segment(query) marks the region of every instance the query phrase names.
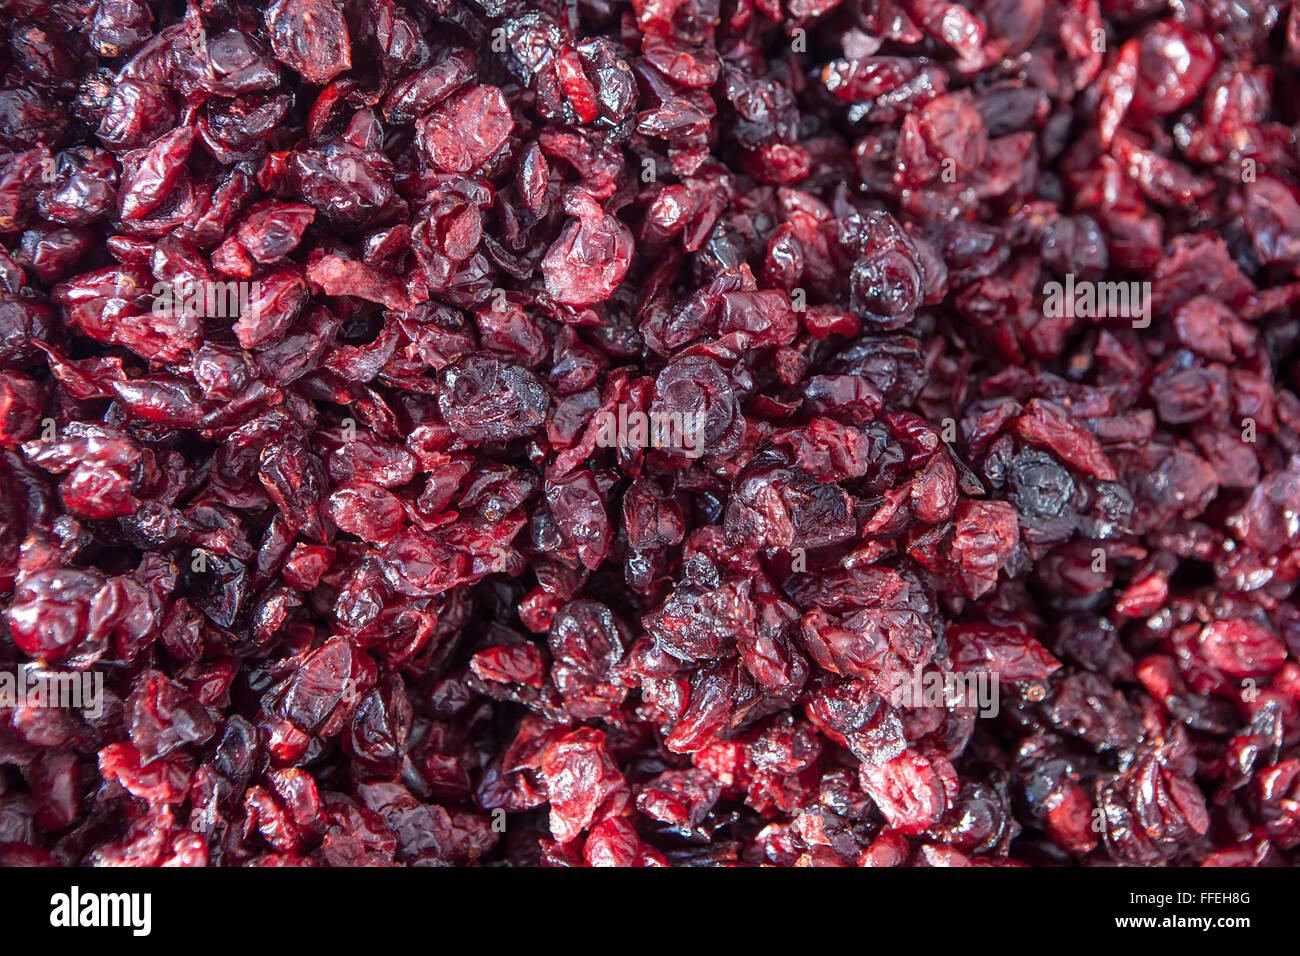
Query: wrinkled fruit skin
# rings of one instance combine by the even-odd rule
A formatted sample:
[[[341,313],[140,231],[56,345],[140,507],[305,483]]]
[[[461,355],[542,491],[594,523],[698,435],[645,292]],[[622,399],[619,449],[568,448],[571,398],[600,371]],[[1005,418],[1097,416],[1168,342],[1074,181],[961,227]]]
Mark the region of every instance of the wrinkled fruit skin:
[[[6,3],[0,118],[0,865],[585,866],[1274,866],[1300,862],[1300,153],[1295,144],[1300,5],[1277,0],[1172,4],[1027,0],[598,0],[97,2]],[[18,673],[102,681],[89,709],[4,698]],[[1136,314],[1059,305],[1052,288],[1133,282]]]

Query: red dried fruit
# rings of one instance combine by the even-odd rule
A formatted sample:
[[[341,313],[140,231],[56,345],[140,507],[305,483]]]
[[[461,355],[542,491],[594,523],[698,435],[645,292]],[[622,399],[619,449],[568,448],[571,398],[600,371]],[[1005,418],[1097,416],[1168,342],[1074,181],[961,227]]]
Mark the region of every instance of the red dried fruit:
[[[527,369],[482,355],[461,360],[446,367],[440,375],[439,406],[449,426],[465,439],[476,442],[509,440],[531,434],[543,424],[550,405],[550,397],[545,386]]]
[[[550,807],[550,828],[556,840],[561,844],[570,842],[591,825],[603,803],[623,786],[623,779],[605,749],[605,736],[599,731],[582,727],[564,736],[547,747],[541,757],[540,770]]]
[[[948,807],[944,781],[932,762],[916,752],[907,751],[882,764],[863,763],[859,769],[862,787],[875,803],[893,830],[904,835],[919,834],[938,822]]]
[[[27,702],[0,714],[0,863],[82,865],[1294,865],[1300,720],[1300,404],[1295,387],[1300,329],[1300,170],[1291,93],[1300,46],[1296,4],[899,0],[648,0],[618,5],[313,0],[54,3],[8,3],[0,123],[0,671],[102,676],[102,710],[77,713]]]
[[[276,59],[299,73],[309,82],[322,85],[352,67],[348,27],[340,7],[332,0],[275,0],[265,10],[264,17],[270,45]]]
[[[969,598],[978,598],[996,586],[999,571],[1019,547],[1019,524],[1015,508],[1005,502],[964,500],[957,505],[955,530],[952,546],[954,561],[959,570],[963,587]]]
[[[539,650],[530,643],[489,648],[474,655],[470,662],[470,668],[479,678],[504,683],[520,683],[539,688],[543,686],[545,674],[545,664]]]
[[[193,145],[194,127],[185,126],[165,134],[146,147],[126,154],[121,158],[123,168],[118,201],[118,212],[123,220],[137,219],[154,210],[170,196],[180,177]]]
[[[1037,641],[1019,628],[987,624],[963,624],[950,627],[945,634],[950,647],[950,656],[955,669],[987,671],[995,678],[1005,682],[1031,681],[1043,679],[1058,669],[1062,665]]]
[[[502,91],[495,86],[477,85],[463,89],[425,115],[417,125],[418,140],[422,153],[436,170],[449,173],[469,173],[481,167],[497,153],[507,141],[513,128],[513,121],[509,105]]]
[[[1286,650],[1269,629],[1254,621],[1243,619],[1214,621],[1205,627],[1200,637],[1200,648],[1209,664],[1233,678],[1254,678],[1265,677],[1283,665],[1288,657]]]
[[[632,256],[632,236],[630,230],[616,218],[603,212],[596,200],[580,192],[566,206],[566,210],[577,217],[577,222],[570,222],[551,245],[541,263],[547,293],[559,304],[576,307],[602,302],[612,296],[627,272]]]
[[[1015,421],[1016,432],[1028,443],[1049,450],[1067,462],[1105,481],[1116,479],[1116,472],[1097,440],[1082,426],[1072,420],[1066,411],[1053,403],[1033,398],[1026,407],[1026,414]]]
[[[1134,105],[1157,115],[1166,115],[1183,107],[1199,93],[1217,65],[1218,53],[1211,37],[1191,30],[1179,23],[1166,20],[1154,25],[1140,35],[1134,98]]]

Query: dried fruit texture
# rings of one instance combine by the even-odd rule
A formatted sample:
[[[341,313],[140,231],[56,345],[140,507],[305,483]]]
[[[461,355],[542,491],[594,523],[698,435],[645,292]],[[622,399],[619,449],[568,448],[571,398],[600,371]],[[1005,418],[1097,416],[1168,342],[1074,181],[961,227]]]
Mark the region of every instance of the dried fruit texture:
[[[513,126],[509,104],[500,88],[485,85],[468,87],[429,112],[419,121],[418,126],[422,154],[433,169],[449,173],[469,173],[482,166],[495,155],[507,141]]]
[[[341,5],[332,0],[277,0],[265,10],[265,27],[274,57],[310,83],[323,85],[351,68],[350,40]]]
[[[618,288],[630,265],[633,243],[631,231],[615,217],[605,214],[597,202],[589,196],[579,194],[568,208],[579,218],[568,224],[548,250],[541,263],[547,293],[558,303],[569,306],[586,306],[607,301]]]
[[[147,866],[1294,865],[1300,862],[1300,234],[1300,156],[1294,146],[1300,7],[1277,0],[1193,3],[894,0],[594,0],[97,2],[7,3],[0,115],[0,681],[22,669],[103,677],[95,710],[0,700],[0,862]]]

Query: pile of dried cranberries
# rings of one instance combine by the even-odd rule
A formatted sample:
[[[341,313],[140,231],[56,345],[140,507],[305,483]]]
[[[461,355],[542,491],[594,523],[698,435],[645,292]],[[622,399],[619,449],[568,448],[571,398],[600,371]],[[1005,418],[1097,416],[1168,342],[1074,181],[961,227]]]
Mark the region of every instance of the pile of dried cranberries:
[[[1300,4],[1293,0],[565,0],[3,0],[0,155],[0,864],[905,865],[1285,864],[1300,861],[1300,279]],[[3,689],[84,677],[94,700],[59,706]]]

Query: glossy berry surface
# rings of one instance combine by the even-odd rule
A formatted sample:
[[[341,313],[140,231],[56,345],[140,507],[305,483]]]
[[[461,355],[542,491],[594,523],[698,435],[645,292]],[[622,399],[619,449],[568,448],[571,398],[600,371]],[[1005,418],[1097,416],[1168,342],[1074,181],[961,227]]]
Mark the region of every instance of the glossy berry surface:
[[[0,38],[0,675],[70,673],[101,682],[92,708],[52,707],[0,695],[0,865],[902,866],[1293,865],[1300,860],[1300,153],[1300,6],[1280,0],[1162,4],[1137,0],[274,0],[7,0]],[[1127,311],[1056,298],[1063,289],[1127,296]]]

